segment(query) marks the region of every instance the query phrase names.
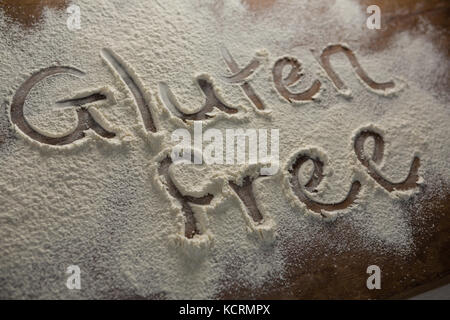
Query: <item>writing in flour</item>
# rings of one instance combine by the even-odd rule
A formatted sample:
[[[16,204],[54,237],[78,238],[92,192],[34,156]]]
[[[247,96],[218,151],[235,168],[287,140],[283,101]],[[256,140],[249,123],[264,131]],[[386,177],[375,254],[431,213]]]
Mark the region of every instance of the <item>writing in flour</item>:
[[[182,110],[175,96],[165,82],[159,82],[159,93],[162,102],[171,113],[186,122],[194,120],[194,141],[192,145],[188,129],[178,129],[171,135],[183,139],[181,143],[173,147],[171,157],[165,157],[159,164],[158,173],[164,184],[166,192],[181,205],[180,209],[185,220],[184,235],[189,238],[202,233],[190,204],[209,206],[215,195],[209,194],[198,197],[183,195],[173,182],[169,174],[169,168],[173,162],[185,161],[202,164],[204,158],[207,164],[223,164],[223,139],[219,130],[210,128],[205,133],[215,145],[205,147],[211,151],[204,156],[205,151],[202,147],[203,138],[200,120],[206,120],[214,116],[212,112],[216,109],[231,116],[237,113],[238,109],[228,104],[218,96],[211,80],[207,77],[197,77],[197,83],[205,97],[205,103],[193,113],[187,113]],[[12,122],[27,136],[41,143],[55,145],[65,145],[85,137],[85,131],[91,129],[101,137],[109,139],[115,137],[115,133],[109,131],[96,121],[95,116],[84,106],[108,98],[101,92],[96,92],[80,97],[58,101],[59,105],[77,107],[78,125],[73,132],[61,137],[50,137],[40,133],[27,123],[23,109],[28,92],[39,82],[52,75],[67,73],[77,77],[83,76],[83,71],[70,67],[49,67],[33,74],[17,91],[12,102],[10,112]],[[240,184],[229,180],[229,185],[243,204],[250,223],[259,225],[265,222],[253,192],[253,181],[262,175],[275,175],[278,171],[278,129],[271,132],[271,156],[267,158],[267,133],[263,132],[265,139],[257,138],[257,131],[253,129],[239,129],[231,135],[232,129],[227,129],[226,142],[226,164],[234,164],[234,151],[237,144],[237,163],[244,164],[246,157],[246,137],[249,142],[248,164],[269,163],[269,168],[263,166],[257,176],[243,176]],[[289,176],[288,183],[288,190],[312,212],[326,218],[331,216],[330,212],[345,209],[354,203],[362,186],[360,181],[354,179],[344,200],[328,203],[314,200],[314,194],[324,178],[324,162],[319,153],[312,154],[299,152],[291,161],[287,171],[282,173]],[[396,190],[406,190],[417,187],[419,158],[415,157],[408,175],[403,182],[394,183],[383,177],[374,166],[380,163],[383,155],[384,143],[381,134],[369,129],[358,133],[354,140],[355,152],[358,159],[367,169],[368,174],[389,192]],[[296,101],[311,101],[319,94],[322,84],[320,80],[314,80],[310,87],[302,92],[294,92],[291,88],[300,81],[303,75],[301,63],[295,57],[283,57],[276,60],[272,68],[272,74],[274,85],[278,93],[289,102]],[[122,58],[109,49],[102,49],[102,56],[125,84],[132,95],[146,130],[153,133],[158,131],[153,110],[141,82]],[[385,94],[396,87],[394,82],[378,83],[371,79],[361,66],[353,52],[344,45],[330,45],[323,50],[319,58],[320,63],[337,90],[344,95],[352,94],[330,64],[330,57],[341,52],[349,61],[360,80],[376,92]],[[219,77],[223,82],[230,85],[238,85],[257,110],[265,110],[265,106],[248,81],[262,63],[257,55],[243,68],[239,67],[228,50],[222,46],[222,56],[232,74]],[[299,175],[303,165],[312,161],[313,169],[309,179],[302,184]],[[364,144],[367,138],[374,138],[375,145],[372,158],[367,158],[364,152]],[[191,148],[200,149],[200,157],[195,157]],[[243,137],[235,141],[235,137]]]
[[[319,258],[333,268],[333,257],[347,256],[348,251],[408,258],[415,253],[415,236],[424,224],[417,225],[417,215],[425,220],[423,190],[430,194],[431,203],[439,193],[439,179],[449,181],[448,93],[441,89],[448,59],[427,37],[406,31],[392,35],[381,49],[366,27],[366,10],[349,0],[304,2],[277,0],[269,10],[250,12],[240,0],[195,3],[184,1],[139,1],[135,6],[117,5],[124,1],[103,1],[100,9],[96,1],[76,0],[82,11],[82,31],[68,31],[65,11],[47,10],[39,25],[25,32],[0,10],[0,84],[0,157],[1,249],[6,253],[0,264],[6,275],[1,293],[7,297],[70,298],[74,294],[64,286],[64,270],[70,263],[82,266],[84,286],[79,295],[91,298],[143,297],[148,298],[200,299],[219,297],[230,288],[248,288],[258,296],[277,283],[289,286],[291,270],[309,272]],[[263,175],[261,170],[270,164],[226,163],[226,129],[257,130],[267,131],[267,156],[271,155],[271,131],[279,130],[279,171],[273,175]],[[194,121],[201,121],[204,133],[213,130],[221,131],[224,164],[207,164],[205,157],[213,143],[204,136],[203,149],[191,153],[203,155],[203,164],[178,164],[169,156],[178,143],[170,138],[176,129],[185,129],[194,137]],[[35,83],[25,97],[23,117],[10,112],[14,96],[30,76],[52,66],[76,68],[84,73],[58,73]],[[54,140],[84,129],[75,141],[57,144]],[[35,139],[18,125],[23,120],[40,135]],[[78,109],[86,110],[93,119],[81,118],[86,127],[78,127]],[[379,85],[394,80],[394,87],[383,89],[367,80],[361,70]],[[339,41],[326,57],[321,50]],[[353,55],[344,53],[342,48],[351,48]],[[246,159],[250,152],[246,136]],[[414,184],[416,171],[421,178]]]
[[[10,110],[12,122],[20,128],[26,135],[35,140],[46,144],[57,145],[69,143],[78,138],[62,138],[51,139],[39,134],[28,125],[23,113],[23,108],[27,95],[36,84],[48,77],[57,74],[66,73],[76,76],[82,76],[83,72],[75,68],[69,67],[49,67],[35,73],[23,83],[14,96]],[[230,114],[237,113],[237,109],[228,105],[217,96],[213,85],[207,78],[198,78],[197,82],[205,97],[205,103],[195,112],[188,114],[182,112],[175,97],[166,83],[160,82],[159,88],[161,99],[169,110],[184,121],[191,120],[204,120],[213,116],[209,114],[216,108],[223,112]],[[289,101],[306,101],[311,100],[319,93],[321,85],[320,80],[316,80],[307,91],[295,93],[290,91],[289,87],[294,85],[300,81],[303,74],[300,62],[295,58],[282,57],[276,61],[272,70],[275,87],[280,95]],[[354,53],[344,45],[332,45],[325,48],[320,56],[320,63],[335,86],[337,90],[349,96],[350,91],[331,66],[330,56],[339,53],[344,53],[349,60],[357,75],[365,84],[376,92],[387,94],[397,87],[393,81],[378,83],[371,79],[360,65]],[[142,83],[129,69],[124,61],[110,49],[102,49],[102,56],[121,78],[132,94],[135,102],[138,107],[145,128],[151,132],[157,132],[148,98],[145,97]],[[246,80],[251,76],[260,65],[260,61],[255,57],[243,70],[239,68],[226,48],[221,48],[222,55],[229,68],[233,71],[233,75],[219,77],[227,84],[239,84],[249,99],[257,109],[264,109],[263,104]],[[79,128],[76,133],[76,137],[82,137],[85,130],[92,129],[101,136],[109,138],[115,136],[111,133],[106,131],[91,117],[88,110],[87,115],[79,117]],[[106,98],[101,94],[93,94],[88,97],[67,100],[62,102],[66,104],[71,102],[78,106]],[[284,69],[289,69],[288,74],[283,77]],[[83,107],[78,110],[85,110]]]

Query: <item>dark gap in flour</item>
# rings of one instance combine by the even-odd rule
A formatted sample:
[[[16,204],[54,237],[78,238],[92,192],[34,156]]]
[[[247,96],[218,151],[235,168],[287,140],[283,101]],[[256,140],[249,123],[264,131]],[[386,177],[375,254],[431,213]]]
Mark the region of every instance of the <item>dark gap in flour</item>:
[[[228,182],[232,188],[236,193],[244,204],[247,209],[250,216],[255,222],[262,222],[263,217],[258,208],[254,195],[252,185],[254,180],[247,176],[243,180],[242,186],[240,186],[231,181]]]
[[[223,76],[221,77],[223,81],[231,84],[235,84],[243,82],[247,78],[253,74],[255,70],[259,67],[260,63],[259,59],[253,58],[247,66],[233,74],[229,76]]]
[[[159,176],[164,178],[162,180],[168,193],[180,203],[182,207],[182,212],[185,218],[185,236],[188,238],[193,238],[197,234],[201,234],[201,231],[198,229],[194,213],[189,203],[200,205],[209,205],[213,199],[213,195],[208,194],[202,197],[183,196],[173,182],[170,176],[169,172],[169,168],[172,163],[172,159],[169,156],[162,160],[159,165],[158,172]]]
[[[81,106],[85,104],[96,102],[102,100],[106,100],[107,98],[106,96],[100,93],[96,93],[83,97],[58,101],[56,103],[60,105],[61,106]]]
[[[204,94],[206,99],[203,105],[200,110],[194,113],[190,114],[185,113],[181,111],[178,107],[174,97],[170,89],[166,83],[160,83],[159,88],[161,95],[162,100],[168,109],[172,111],[179,117],[184,121],[189,120],[204,120],[212,117],[206,113],[212,112],[215,107],[224,112],[230,114],[234,114],[238,112],[237,108],[230,107],[220,100],[215,92],[213,85],[209,80],[202,78],[197,78],[197,82],[200,88]]]
[[[356,73],[361,79],[364,82],[371,88],[375,90],[384,90],[396,87],[393,81],[381,83],[376,82],[370,78],[361,66],[352,50],[344,46],[340,45],[330,45],[323,50],[320,57],[320,63],[327,73],[330,78],[334,84],[338,89],[346,89],[346,85],[344,83],[341,79],[333,69],[330,62],[330,56],[339,53],[343,53],[347,57]]]
[[[361,187],[361,183],[358,181],[354,181],[345,199],[339,202],[331,203],[322,203],[309,198],[307,194],[303,190],[305,187],[309,192],[314,192],[316,187],[319,185],[323,178],[323,163],[321,160],[305,155],[300,155],[295,161],[292,167],[289,171],[291,175],[290,182],[292,188],[296,196],[306,205],[308,209],[323,215],[321,211],[333,211],[345,209],[354,203]],[[308,161],[312,161],[314,165],[314,171],[309,181],[304,187],[300,185],[299,176],[299,171],[303,164]]]
[[[53,66],[39,71],[35,73],[22,84],[16,92],[13,98],[10,109],[11,121],[25,134],[31,138],[42,143],[54,145],[63,145],[71,143],[84,137],[85,135],[84,131],[90,129],[94,130],[99,135],[106,138],[113,138],[115,134],[106,130],[99,124],[94,119],[87,108],[83,107],[77,109],[78,124],[73,132],[63,137],[49,137],[39,133],[30,126],[24,116],[24,105],[28,94],[35,85],[47,77],[57,74],[71,74],[75,76],[82,76],[85,74],[76,68],[64,66]],[[84,101],[78,101],[75,98],[75,102],[80,103]],[[91,99],[86,100],[86,103],[91,102]],[[75,104],[76,106],[80,106],[82,104]]]
[[[102,49],[103,56],[111,65],[116,71],[119,75],[122,80],[127,86],[131,92],[140,112],[144,125],[147,131],[155,132],[157,131],[154,123],[153,118],[151,113],[150,104],[144,95],[143,91],[135,78],[127,69],[128,69],[124,62],[110,49]]]
[[[265,108],[263,103],[259,97],[248,82],[244,81],[241,85],[240,83],[241,88],[257,109],[262,110],[266,109]],[[234,73],[238,73],[241,71],[239,66],[235,60],[233,58],[228,50],[224,47],[223,48],[222,46],[221,51],[223,58],[227,65],[230,71]]]
[[[369,161],[372,160],[376,165],[380,164],[384,153],[384,140],[380,134],[367,130],[359,133],[355,138],[354,148],[358,159],[368,170],[368,174],[385,189],[391,192],[395,190],[406,190],[418,187],[417,186],[417,182],[419,178],[418,174],[418,170],[420,166],[420,160],[418,157],[414,157],[407,177],[402,182],[396,183],[391,182],[381,176]],[[368,159],[365,155],[364,150],[364,144],[367,138],[373,137],[375,143],[374,150],[371,159]]]
[[[272,71],[274,83],[277,90],[285,99],[291,102],[291,100],[298,101],[304,101],[313,100],[313,96],[320,90],[321,83],[318,79],[314,81],[310,88],[300,93],[294,93],[290,91],[287,87],[291,86],[298,82],[303,74],[300,72],[302,71],[301,64],[297,59],[293,58],[284,57],[277,60],[274,66]],[[283,70],[286,66],[290,66],[289,74],[283,78]]]
[[[305,184],[305,188],[310,192],[317,192],[316,188],[321,182],[323,178],[323,163],[320,161],[314,161],[310,160],[313,164],[313,172],[311,176],[309,181]]]

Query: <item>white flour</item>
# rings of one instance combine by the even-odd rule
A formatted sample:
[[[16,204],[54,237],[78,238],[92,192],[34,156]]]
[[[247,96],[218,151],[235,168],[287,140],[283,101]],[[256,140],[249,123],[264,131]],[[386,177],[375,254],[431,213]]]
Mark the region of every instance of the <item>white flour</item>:
[[[362,187],[356,204],[336,215],[351,224],[353,234],[343,235],[342,242],[330,243],[329,248],[343,252],[356,245],[375,251],[388,250],[391,254],[408,255],[414,246],[409,216],[401,209],[400,202],[415,192],[387,192],[368,175],[353,152],[352,137],[359,128],[372,125],[383,132],[385,144],[384,157],[379,169],[388,180],[396,182],[405,179],[415,154],[421,158],[420,175],[422,184],[433,185],[438,176],[443,181],[450,180],[450,126],[449,94],[435,91],[432,82],[447,75],[448,59],[423,37],[413,37],[406,33],[398,35],[393,46],[379,53],[358,52],[358,43],[368,36],[364,10],[352,2],[342,0],[329,7],[328,1],[312,1],[308,4],[296,4],[292,1],[279,1],[269,10],[254,14],[238,1],[212,2],[206,5],[196,1],[86,1],[72,1],[81,8],[81,30],[73,33],[66,28],[67,13],[47,10],[43,23],[33,32],[24,32],[19,26],[10,24],[0,10],[0,101],[2,105],[0,123],[7,139],[0,147],[0,295],[4,298],[85,298],[122,297],[210,298],[220,293],[224,284],[231,280],[259,289],[265,282],[282,280],[287,258],[286,241],[298,241],[300,247],[314,245],[314,240],[326,234],[325,225],[335,223],[314,218],[286,189],[287,165],[294,153],[309,148],[322,150],[328,159],[329,173],[319,187],[317,198],[324,202],[338,201],[345,197],[354,176],[361,180]],[[172,177],[190,195],[214,192],[216,196],[212,204],[197,215],[206,230],[197,240],[186,240],[180,230],[182,224],[177,206],[162,189],[157,179],[157,161],[170,146],[170,133],[184,124],[165,110],[158,91],[159,83],[166,82],[184,110],[194,110],[202,105],[204,98],[195,83],[195,75],[208,74],[226,104],[240,108],[238,115],[219,116],[206,122],[209,127],[221,128],[280,128],[280,174],[257,181],[254,186],[255,196],[267,223],[260,227],[251,225],[243,211],[243,207],[226,183],[229,178],[242,176],[245,166],[227,166],[170,168]],[[52,65],[73,66],[87,73],[82,79],[64,74],[49,78],[33,88],[26,101],[25,114],[32,127],[49,136],[70,132],[77,120],[74,109],[55,110],[54,102],[97,89],[109,90],[114,97],[96,104],[100,122],[117,133],[115,139],[103,139],[91,132],[88,138],[63,147],[43,145],[28,138],[18,130],[11,131],[7,110],[16,90],[33,72]],[[332,55],[332,64],[351,92],[351,98],[340,95],[315,58],[329,43],[346,43],[355,53],[360,64],[375,81],[395,81],[404,85],[403,89],[387,97],[375,93],[359,82],[344,55]],[[290,104],[276,92],[272,78],[272,66],[280,56],[294,56],[301,61],[305,75],[296,91],[304,91],[317,78],[323,83],[316,102]],[[125,85],[100,55],[103,48],[112,49],[136,73],[151,101],[160,130],[155,134],[145,132],[136,104]],[[242,68],[259,52],[264,62],[249,81],[270,112],[256,111],[239,86],[222,83],[219,76],[230,74],[218,49],[225,45]],[[82,291],[72,292],[65,287],[65,269],[74,263],[82,269]],[[322,19],[314,19],[314,13],[323,12]]]

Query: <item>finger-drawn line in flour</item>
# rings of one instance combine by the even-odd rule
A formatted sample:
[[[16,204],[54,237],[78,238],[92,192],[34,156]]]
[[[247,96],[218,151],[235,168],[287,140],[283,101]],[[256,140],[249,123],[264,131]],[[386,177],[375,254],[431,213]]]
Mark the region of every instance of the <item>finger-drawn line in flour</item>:
[[[248,213],[254,222],[262,222],[263,217],[258,208],[257,203],[255,199],[252,186],[254,179],[248,176],[243,179],[242,185],[238,185],[232,181],[229,181],[229,183],[232,188],[244,204],[247,209]]]
[[[71,99],[62,100],[55,102],[59,105],[63,107],[81,106],[85,104],[91,103],[107,99],[106,95],[104,95],[100,93],[96,93],[83,97],[82,97]]]
[[[291,100],[298,101],[304,101],[313,100],[313,96],[319,92],[321,86],[321,82],[319,80],[315,80],[309,89],[305,90],[304,92],[296,93],[291,92],[288,87],[297,83],[300,79],[302,75],[302,70],[301,63],[297,59],[289,57],[282,57],[276,61],[274,65],[272,70],[273,78],[274,83],[277,90],[285,99],[291,102]],[[289,74],[283,78],[283,71],[286,66],[290,66]]]
[[[102,51],[102,55],[105,60],[109,62],[109,64],[119,75],[122,80],[130,90],[135,101],[142,118],[142,120],[147,131],[156,132],[157,130],[151,112],[150,103],[144,94],[144,91],[139,83],[139,82],[131,72],[129,72],[129,68],[124,60],[116,54],[109,48],[103,48]]]
[[[232,84],[236,84],[241,83],[244,81],[254,73],[259,66],[261,61],[257,60],[259,59],[253,58],[247,66],[233,74],[229,76],[221,76],[221,79],[225,82]]]
[[[347,195],[342,201],[333,203],[321,203],[310,198],[304,191],[304,188],[310,192],[316,192],[315,188],[319,185],[323,178],[323,169],[324,163],[318,158],[303,154],[300,154],[294,162],[292,166],[289,170],[290,175],[290,185],[295,194],[307,207],[309,209],[326,217],[322,210],[327,211],[332,211],[341,210],[346,208],[353,204],[356,199],[361,187],[361,183],[357,180],[352,183],[350,190]],[[299,176],[300,167],[308,161],[312,161],[314,168],[313,174],[308,182],[303,187],[300,183]]]
[[[356,73],[362,81],[366,84],[371,88],[375,90],[379,90],[384,91],[395,87],[395,83],[391,81],[380,83],[373,81],[368,75],[361,66],[352,50],[345,46],[339,44],[327,46],[322,52],[320,56],[320,63],[338,90],[348,90],[347,86],[344,83],[338,75],[333,69],[331,65],[330,58],[333,54],[343,53],[347,57]]]
[[[370,176],[379,184],[388,191],[391,192],[395,190],[406,190],[415,188],[419,179],[418,170],[420,166],[420,160],[418,157],[414,157],[407,177],[401,182],[397,183],[391,182],[384,178],[372,164],[372,162],[378,165],[381,163],[384,152],[384,141],[381,135],[375,132],[367,130],[359,132],[355,138],[354,145],[355,152],[359,161],[360,161],[362,165],[366,167]],[[365,156],[364,147],[365,141],[370,137],[374,139],[374,148],[373,153],[370,159]]]
[[[31,138],[39,142],[52,145],[65,145],[85,137],[85,131],[89,129],[93,130],[99,135],[105,138],[113,138],[115,134],[104,129],[94,118],[86,107],[80,107],[76,109],[78,121],[77,126],[73,132],[67,135],[60,137],[49,137],[42,134],[33,129],[28,123],[24,116],[24,107],[25,101],[29,93],[36,84],[48,77],[58,74],[68,74],[79,77],[83,76],[84,72],[73,67],[61,66],[53,66],[41,70],[31,75],[18,89],[13,97],[10,109],[11,122],[16,125],[22,132]]]
[[[191,120],[204,120],[213,117],[207,114],[212,112],[215,107],[224,112],[230,114],[234,114],[238,112],[236,108],[226,105],[217,95],[214,89],[213,84],[208,80],[200,77],[196,79],[200,88],[205,96],[205,101],[202,107],[197,111],[193,113],[189,114],[182,112],[178,106],[178,102],[169,87],[165,82],[159,82],[159,90],[161,99],[168,109],[173,113],[184,121]]]
[[[256,108],[260,110],[264,110],[266,108],[265,107],[262,101],[253,89],[251,85],[246,81],[244,81],[240,86],[244,92]],[[220,49],[222,56],[228,67],[230,71],[236,74],[240,72],[241,71],[239,66],[230,53],[226,47],[222,46]]]
[[[197,227],[196,220],[192,209],[189,203],[200,205],[209,205],[213,199],[213,195],[209,194],[205,196],[198,198],[190,196],[183,196],[178,189],[171,179],[169,172],[169,168],[172,163],[172,159],[168,156],[160,162],[159,166],[158,171],[159,176],[163,178],[162,180],[165,185],[166,189],[170,195],[174,198],[180,203],[182,207],[181,209],[185,218],[185,236],[188,238],[193,238],[197,234],[201,234],[200,230]]]

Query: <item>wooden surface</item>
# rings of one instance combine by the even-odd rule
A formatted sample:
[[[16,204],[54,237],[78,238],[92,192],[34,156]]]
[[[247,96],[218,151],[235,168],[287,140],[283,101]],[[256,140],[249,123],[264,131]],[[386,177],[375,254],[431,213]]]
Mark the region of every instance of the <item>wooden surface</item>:
[[[307,261],[301,260],[302,268],[297,267],[300,259],[296,253],[298,248],[294,242],[290,248],[289,275],[286,282],[265,286],[263,290],[252,290],[235,283],[221,293],[220,298],[229,298],[296,299],[300,298],[315,299],[371,299],[406,298],[450,282],[450,193],[440,197],[434,196],[424,186],[418,195],[410,201],[423,203],[422,211],[416,211],[406,202],[404,208],[412,217],[415,245],[414,254],[404,258],[394,257],[388,254],[374,253],[362,248],[355,248],[345,253],[336,253],[315,247]],[[413,33],[425,32],[419,25],[424,22],[432,25],[436,32],[427,32],[427,36],[431,39],[437,48],[449,56],[450,32],[450,1],[442,0],[360,0],[365,5],[378,4],[382,11],[382,29],[373,36],[360,43],[360,50],[377,51],[384,50],[398,33],[407,30]],[[25,32],[32,32],[41,20],[42,11],[45,6],[63,10],[67,7],[67,1],[55,0],[2,0],[0,4],[0,8],[10,17],[12,22],[22,25]],[[377,264],[382,269],[382,290],[370,290],[366,289],[367,265]],[[241,0],[247,3],[249,9],[256,14],[269,10],[277,0]],[[329,230],[330,239],[339,238],[338,230],[346,229],[345,221],[337,220]],[[435,83],[442,90],[448,90],[450,86],[450,71],[446,76]],[[120,293],[115,293],[114,297],[121,297]]]

